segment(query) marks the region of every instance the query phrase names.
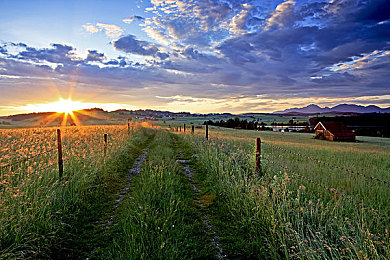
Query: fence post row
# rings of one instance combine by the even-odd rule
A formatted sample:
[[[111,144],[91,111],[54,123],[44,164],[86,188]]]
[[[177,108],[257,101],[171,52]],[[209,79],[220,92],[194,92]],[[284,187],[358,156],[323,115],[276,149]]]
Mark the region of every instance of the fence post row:
[[[63,165],[62,148],[61,131],[60,129],[57,129],[57,138],[58,156],[58,160],[59,178],[61,179],[63,175]]]
[[[255,172],[261,174],[262,174],[261,171],[261,140],[260,138],[256,138],[256,150],[255,161],[256,163],[255,168]]]
[[[108,143],[107,136],[107,134],[104,134],[104,156],[106,156]]]
[[[206,121],[206,130],[205,135],[207,141],[208,139],[208,124]]]

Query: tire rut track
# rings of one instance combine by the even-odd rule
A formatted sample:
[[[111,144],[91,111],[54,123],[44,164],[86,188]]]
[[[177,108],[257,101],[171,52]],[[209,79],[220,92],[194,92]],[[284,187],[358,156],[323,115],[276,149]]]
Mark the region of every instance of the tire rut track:
[[[113,226],[113,221],[120,205],[122,204],[123,200],[128,193],[131,189],[131,180],[139,174],[140,174],[143,165],[146,160],[149,151],[149,147],[142,149],[141,153],[135,160],[127,175],[127,181],[126,186],[122,188],[114,195],[118,197],[115,201],[114,209],[109,218],[101,221],[96,222],[96,225],[101,227],[103,235]],[[90,258],[94,259],[95,257],[94,255],[99,247],[93,249],[90,253],[90,257],[87,257],[86,260],[89,260]]]
[[[211,235],[210,244],[217,250],[217,254],[214,256],[218,259],[227,259],[227,257],[224,253],[222,247],[220,243],[220,238],[215,230],[214,226],[210,223],[210,216],[204,210],[201,215],[201,220],[204,224],[206,233]],[[193,179],[195,172],[189,164],[188,166],[189,160],[187,159],[180,159],[176,160],[181,164],[184,174],[188,179],[194,191],[197,195],[196,203],[198,204],[200,208],[206,208],[199,195],[202,191],[196,184]],[[177,152],[180,158],[184,158],[184,155],[178,147]],[[177,142],[174,138],[174,145],[177,147]]]

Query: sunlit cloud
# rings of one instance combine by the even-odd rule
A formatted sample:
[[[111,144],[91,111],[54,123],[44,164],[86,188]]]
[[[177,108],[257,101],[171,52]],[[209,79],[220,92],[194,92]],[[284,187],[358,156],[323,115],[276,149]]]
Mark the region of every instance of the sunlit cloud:
[[[363,54],[359,57],[351,57],[351,61],[347,62],[344,62],[333,65],[329,67],[329,70],[336,72],[341,72],[355,70],[363,69],[374,65],[384,64],[388,63],[388,60],[385,60],[390,58],[390,51],[380,51],[376,50],[372,52],[367,54]]]
[[[146,19],[140,16],[132,16],[129,18],[128,18],[121,20],[125,23],[129,24],[133,22],[134,21],[143,21]]]
[[[87,31],[91,33],[95,33],[101,31],[102,29],[95,26],[91,24],[88,24],[81,26]]]
[[[95,24],[97,25],[87,24],[82,26],[85,30],[91,33],[96,33],[100,31],[104,31],[104,32],[108,37],[113,38],[117,38],[121,36],[124,31],[123,29],[116,25],[111,24],[97,23]]]
[[[292,24],[298,20],[297,17],[296,13],[294,11],[294,7],[296,2],[293,0],[288,0],[278,5],[272,15],[268,20],[265,29],[268,30],[276,26],[281,27],[285,27]]]
[[[49,102],[45,103],[33,104],[28,104],[24,106],[17,106],[13,107],[11,106],[7,108],[17,111],[34,112],[57,112],[61,113],[64,112],[68,113],[72,111],[95,108],[101,108],[107,111],[112,111],[120,109],[129,109],[127,110],[137,109],[137,107],[132,105],[116,103],[97,103],[89,102],[75,101],[68,99],[63,99],[61,98],[57,101]]]
[[[272,97],[268,95],[248,96],[241,96],[218,99],[210,98],[201,98],[177,95],[168,97],[160,96],[156,98],[165,99],[167,104],[160,109],[168,109],[172,111],[189,111],[201,113],[218,112],[226,112],[245,113],[249,111],[268,112],[273,112],[294,107],[303,107],[309,104],[316,104],[323,107],[328,106],[330,107],[345,103],[350,103],[364,105],[379,105],[381,107],[390,107],[390,95],[378,96],[365,96],[350,98],[325,97],[295,98]]]

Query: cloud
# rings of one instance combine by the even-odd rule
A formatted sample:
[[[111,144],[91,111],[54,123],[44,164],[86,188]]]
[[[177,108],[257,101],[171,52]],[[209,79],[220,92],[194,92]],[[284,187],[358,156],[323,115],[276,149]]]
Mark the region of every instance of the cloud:
[[[206,47],[213,41],[219,40],[228,36],[228,32],[225,24],[230,20],[233,10],[230,3],[217,0],[195,1],[166,1],[152,0],[153,7],[146,10],[155,14],[155,17],[145,19],[144,25],[144,29],[150,37],[157,39],[162,43],[174,43],[179,45],[181,43]]]
[[[123,29],[116,25],[111,24],[97,23],[95,24],[97,25],[93,25],[89,23],[87,24],[82,26],[85,30],[91,33],[96,33],[100,31],[104,31],[104,32],[108,37],[113,38],[117,38],[121,36],[124,31]]]
[[[88,54],[86,60],[87,61],[102,61],[105,57],[104,53],[100,53],[96,50],[88,50]]]
[[[96,25],[97,27],[102,29],[108,37],[113,38],[115,38],[120,37],[124,30],[118,26],[116,25],[109,24],[97,23]]]
[[[140,22],[145,20],[146,19],[140,16],[130,16],[132,17],[121,20],[125,23],[128,23],[129,24],[133,22],[134,21],[140,21]]]
[[[229,30],[234,34],[242,34],[247,32],[247,21],[250,16],[250,13],[248,9],[251,7],[249,5],[245,5],[246,7],[246,9],[241,10],[241,12],[234,16],[231,20],[229,26]]]
[[[297,21],[301,19],[300,18],[294,10],[295,2],[294,0],[288,0],[278,5],[275,10],[269,18],[268,18],[265,30],[269,30],[276,27],[282,28],[286,27],[291,26]]]
[[[82,25],[83,28],[87,31],[91,33],[95,33],[101,31],[102,29],[95,26],[91,24],[85,24],[87,25]]]
[[[73,59],[75,49],[71,46],[66,44],[51,44],[52,48],[43,48],[39,49],[31,47],[26,46],[24,51],[20,51],[17,55],[11,56],[20,60],[25,60],[37,62],[41,62],[44,61],[55,64],[60,63],[64,64],[68,63],[73,64],[78,64],[80,61],[77,59]]]
[[[169,54],[165,53],[162,53],[158,47],[155,44],[148,42],[136,39],[134,35],[127,35],[113,42],[113,45],[115,49],[128,53],[146,56],[158,57],[161,59],[165,59],[169,57]]]
[[[327,98],[317,101],[351,99],[358,96],[375,97],[389,95],[390,83],[390,21],[386,1],[353,1],[347,0],[319,1],[285,1],[272,8],[268,1],[249,1],[244,5],[238,0],[171,1],[153,0],[147,18],[131,17],[123,22],[141,21],[140,26],[154,42],[142,40],[134,35],[123,35],[124,31],[112,25],[99,23],[84,25],[85,30],[95,33],[100,31],[116,35],[110,46],[121,53],[111,57],[98,50],[89,50],[85,59],[77,56],[75,48],[68,44],[54,44],[48,48],[35,48],[22,43],[6,43],[0,47],[0,80],[10,82],[30,76],[39,78],[45,75],[57,82],[77,82],[81,88],[96,88],[114,95],[118,93],[151,99],[163,106],[163,101],[155,96],[175,97],[179,93],[188,99],[174,99],[184,105],[192,100],[202,101],[217,100],[215,108],[228,110],[231,99],[236,98],[244,101],[233,108],[238,111],[242,108],[257,109],[264,106],[254,100],[268,97],[269,109],[273,106],[283,106],[282,102],[271,103],[273,99],[300,102],[299,98],[308,101],[310,97]],[[374,99],[367,98],[364,103]]]

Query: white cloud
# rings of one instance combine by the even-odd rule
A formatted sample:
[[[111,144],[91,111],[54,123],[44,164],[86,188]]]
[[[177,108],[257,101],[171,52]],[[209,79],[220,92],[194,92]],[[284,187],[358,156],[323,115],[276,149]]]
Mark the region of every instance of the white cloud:
[[[140,16],[132,16],[129,18],[128,18],[121,20],[125,23],[129,24],[136,20],[138,21],[142,21],[146,19]]]
[[[108,37],[113,38],[115,38],[120,37],[124,30],[118,26],[116,25],[108,24],[98,23],[95,25],[105,31],[105,33]]]
[[[97,27],[91,24],[88,24],[81,26],[87,31],[91,33],[95,33],[102,30],[101,28],[97,28]]]
[[[268,30],[274,27],[283,27],[288,26],[292,24],[297,20],[297,16],[294,12],[295,2],[294,0],[288,0],[278,5],[272,15],[268,20],[266,25],[265,30]]]
[[[100,31],[104,31],[104,32],[108,37],[113,38],[117,38],[121,36],[124,31],[123,29],[116,25],[111,24],[97,23],[94,25],[88,23],[88,24],[82,26],[85,30],[91,33],[96,33]]]
[[[246,8],[244,9],[242,9],[240,13],[236,14],[231,20],[229,25],[231,33],[236,34],[241,34],[246,33],[247,28],[246,23],[247,20],[249,16],[250,15],[249,10],[251,7],[251,6],[246,4],[244,7]]]

